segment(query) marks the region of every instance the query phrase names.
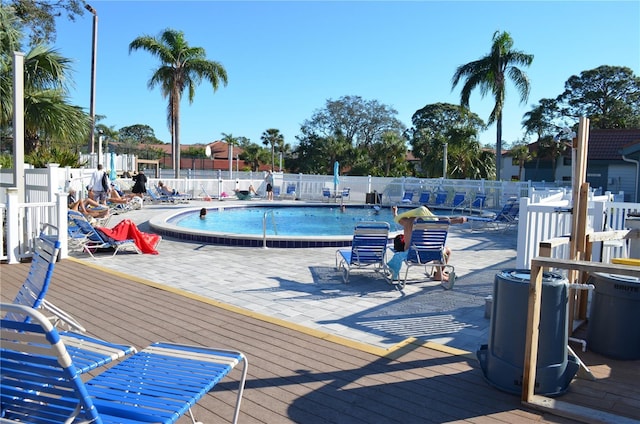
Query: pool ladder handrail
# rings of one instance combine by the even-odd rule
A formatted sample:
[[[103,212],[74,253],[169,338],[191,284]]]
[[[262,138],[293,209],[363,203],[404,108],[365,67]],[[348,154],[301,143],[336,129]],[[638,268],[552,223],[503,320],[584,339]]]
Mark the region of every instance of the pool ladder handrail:
[[[273,210],[268,210],[264,212],[263,217],[263,249],[267,249],[266,229],[267,225],[267,214],[271,214],[274,231],[274,234],[277,235],[277,228],[275,218],[275,214],[274,216]]]

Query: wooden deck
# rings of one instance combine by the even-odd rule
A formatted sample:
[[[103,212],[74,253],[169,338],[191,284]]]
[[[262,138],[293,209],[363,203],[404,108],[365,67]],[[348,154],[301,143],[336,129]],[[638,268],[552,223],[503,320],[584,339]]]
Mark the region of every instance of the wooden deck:
[[[416,343],[409,343],[391,352],[347,341],[223,305],[211,300],[199,298],[90,267],[68,258],[58,263],[47,299],[73,315],[94,335],[112,341],[143,347],[154,341],[167,341],[232,348],[243,351],[249,359],[249,374],[240,416],[240,423],[451,423],[571,423],[575,421],[526,409],[521,405],[519,397],[498,391],[487,384],[473,355],[456,355]],[[565,401],[597,408],[640,421],[640,361],[614,361],[588,352],[579,354],[597,377],[596,381],[575,378],[568,393],[560,398]],[[239,371],[235,370],[194,408],[196,418],[204,422],[229,422],[232,416]],[[2,301],[11,301],[28,272],[29,264],[4,265],[0,266]],[[190,422],[186,417],[179,422]]]

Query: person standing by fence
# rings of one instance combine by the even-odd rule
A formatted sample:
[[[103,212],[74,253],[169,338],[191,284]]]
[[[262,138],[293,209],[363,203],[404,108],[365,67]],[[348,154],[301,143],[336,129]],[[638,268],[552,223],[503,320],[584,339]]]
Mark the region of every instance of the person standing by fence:
[[[103,169],[102,164],[98,164],[97,169],[93,174],[91,180],[89,184],[89,188],[93,193],[93,199],[100,204],[106,204],[107,197],[110,188],[107,174]]]
[[[142,198],[147,191],[146,188],[147,178],[143,171],[138,172],[140,173],[135,174],[132,178],[134,182],[134,186],[132,188],[132,193]]]

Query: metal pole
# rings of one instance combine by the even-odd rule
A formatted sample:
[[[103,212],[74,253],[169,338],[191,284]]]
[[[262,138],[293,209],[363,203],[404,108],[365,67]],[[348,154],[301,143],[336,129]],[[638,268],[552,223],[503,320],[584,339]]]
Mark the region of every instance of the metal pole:
[[[90,105],[90,116],[91,124],[90,131],[89,150],[92,155],[95,151],[95,98],[96,76],[96,67],[97,45],[97,38],[98,18],[96,10],[87,3],[84,8],[93,14],[93,23],[92,46],[91,78]]]
[[[443,178],[445,179],[447,178],[448,158],[448,144],[446,143],[444,143],[443,149],[444,147],[443,156]]]

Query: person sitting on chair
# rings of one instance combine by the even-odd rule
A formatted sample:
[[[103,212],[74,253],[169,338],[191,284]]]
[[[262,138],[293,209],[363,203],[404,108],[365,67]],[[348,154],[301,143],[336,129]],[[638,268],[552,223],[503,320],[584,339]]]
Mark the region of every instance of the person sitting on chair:
[[[103,218],[107,217],[109,213],[109,209],[100,204],[96,201],[90,198],[82,199],[76,199],[76,191],[72,189],[69,189],[68,202],[68,208],[75,211],[80,212],[88,218]]]
[[[178,191],[172,189],[161,181],[158,181],[158,186],[160,194],[165,195],[171,196],[174,195],[179,195]]]
[[[258,196],[258,194],[253,185],[249,185],[249,186],[248,190],[241,190],[235,189],[234,191],[239,200],[246,200],[250,199],[252,195],[254,196]]]
[[[393,206],[392,209],[394,220],[403,227],[403,244],[394,247],[396,251],[404,252],[406,251],[411,244],[411,237],[413,229],[413,225],[417,217],[438,220],[439,218],[435,215],[425,206],[421,206],[417,208],[409,210],[399,214],[397,206]],[[433,279],[439,281],[448,281],[448,273],[440,273],[440,268],[436,267]],[[451,224],[461,224],[467,222],[467,217],[463,216],[447,218],[447,222]],[[444,256],[447,264],[451,254],[451,249],[445,245]],[[407,257],[405,253],[398,258],[404,256],[402,260]],[[389,262],[394,261],[395,255]]]

